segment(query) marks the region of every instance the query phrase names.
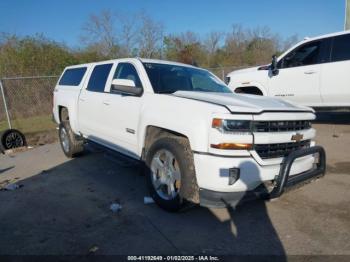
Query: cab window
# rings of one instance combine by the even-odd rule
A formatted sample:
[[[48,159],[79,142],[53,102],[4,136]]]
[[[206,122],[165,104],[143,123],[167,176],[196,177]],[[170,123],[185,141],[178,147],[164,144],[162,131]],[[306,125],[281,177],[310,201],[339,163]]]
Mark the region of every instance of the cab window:
[[[133,80],[137,88],[142,88],[142,84],[139,77],[137,72],[135,68],[132,64],[128,63],[119,63],[115,72],[113,80],[114,79],[126,79]]]
[[[279,68],[288,68],[318,64],[320,60],[321,48],[321,41],[315,41],[313,42],[307,43],[299,47],[292,51],[288,54],[281,60],[279,64]]]
[[[82,67],[80,68],[74,68],[65,70],[65,71],[59,82],[59,85],[72,86],[79,86],[83,77],[84,77],[85,73],[87,69],[86,67]]]
[[[350,34],[346,34],[348,35],[343,35],[337,36],[333,38],[333,42],[331,56],[331,61],[334,62],[341,61],[350,60]]]
[[[106,83],[108,77],[113,64],[103,64],[101,65],[96,65],[93,70],[93,72],[92,72],[88,83],[87,90],[95,92],[104,92],[105,87]]]

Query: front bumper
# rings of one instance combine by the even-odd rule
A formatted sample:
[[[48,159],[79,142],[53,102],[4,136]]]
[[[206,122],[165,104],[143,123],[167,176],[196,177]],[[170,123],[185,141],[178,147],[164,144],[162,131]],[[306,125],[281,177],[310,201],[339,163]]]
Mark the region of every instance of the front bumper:
[[[255,182],[260,182],[260,186],[255,187],[253,190],[247,190],[231,192],[221,192],[219,191],[201,188],[199,192],[200,204],[207,207],[218,207],[235,206],[248,200],[259,198],[269,199],[276,198],[282,195],[284,191],[284,189],[309,180],[313,178],[322,176],[325,174],[326,158],[325,150],[320,146],[314,146],[306,149],[301,149],[293,152],[288,156],[284,158],[279,170],[278,176],[274,178],[275,183],[273,188],[270,192],[264,187],[262,185],[264,179]],[[291,172],[293,168],[293,164],[304,157],[304,162],[308,158],[314,160],[314,155],[318,155],[318,162],[314,164],[308,169],[300,173],[295,174],[291,176]]]

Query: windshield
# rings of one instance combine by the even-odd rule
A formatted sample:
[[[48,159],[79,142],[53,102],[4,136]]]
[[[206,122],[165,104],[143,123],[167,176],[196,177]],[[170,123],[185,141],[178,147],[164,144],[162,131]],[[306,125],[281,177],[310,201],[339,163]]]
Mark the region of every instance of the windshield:
[[[206,70],[182,66],[167,64],[147,63],[143,63],[155,93],[173,93],[177,91],[188,91],[209,92],[232,93],[228,87],[222,82],[213,75]]]

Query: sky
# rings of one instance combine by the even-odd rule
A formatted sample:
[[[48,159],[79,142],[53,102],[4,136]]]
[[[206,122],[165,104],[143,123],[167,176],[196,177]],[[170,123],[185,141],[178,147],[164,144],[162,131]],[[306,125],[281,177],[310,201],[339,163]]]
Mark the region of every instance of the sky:
[[[345,6],[345,0],[264,0],[151,0],[34,0],[0,0],[0,31],[21,36],[32,35],[40,33],[53,40],[64,43],[71,47],[79,47],[83,26],[90,14],[96,14],[103,10],[108,10],[126,15],[136,14],[141,11],[145,12],[155,20],[163,23],[166,33],[176,33],[188,31],[193,31],[202,36],[211,31],[219,31],[228,32],[233,24],[240,24],[244,27],[251,28],[259,26],[268,26],[273,33],[279,33],[283,38],[296,34],[301,38],[308,36],[314,36],[343,30],[344,26]]]

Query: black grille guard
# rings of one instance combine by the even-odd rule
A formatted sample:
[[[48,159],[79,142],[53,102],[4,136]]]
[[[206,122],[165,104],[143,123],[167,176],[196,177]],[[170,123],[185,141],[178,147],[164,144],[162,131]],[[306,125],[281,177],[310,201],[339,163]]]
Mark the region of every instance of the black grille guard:
[[[285,157],[281,165],[281,168],[278,177],[277,177],[275,186],[271,192],[263,197],[269,199],[280,197],[283,193],[285,188],[288,187],[293,186],[299,183],[310,179],[314,177],[321,176],[325,174],[326,166],[326,154],[324,148],[320,146],[314,146],[309,148],[301,149],[292,152],[286,157]],[[318,162],[315,168],[312,169],[297,175],[289,176],[291,169],[293,164],[296,159],[309,155],[313,155],[318,153]]]

